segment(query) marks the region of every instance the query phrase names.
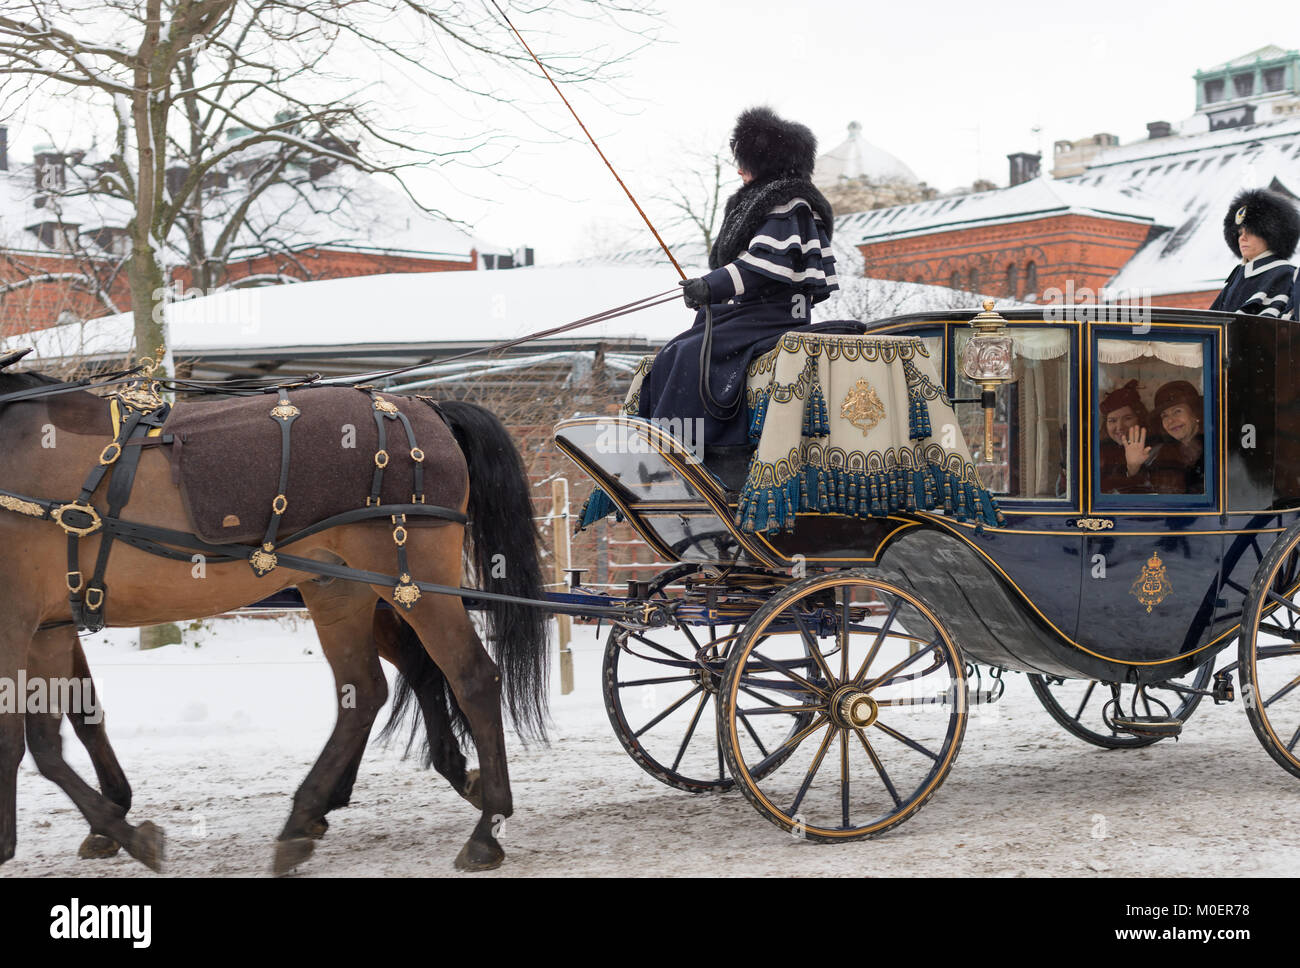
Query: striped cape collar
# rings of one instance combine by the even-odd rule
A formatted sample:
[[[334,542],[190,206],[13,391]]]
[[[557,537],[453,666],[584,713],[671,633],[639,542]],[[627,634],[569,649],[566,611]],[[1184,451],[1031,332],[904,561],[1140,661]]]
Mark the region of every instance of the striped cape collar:
[[[1242,262],[1244,276],[1250,278],[1268,270],[1281,266],[1292,266],[1292,263],[1277,256],[1270,251],[1267,250],[1253,260]]]

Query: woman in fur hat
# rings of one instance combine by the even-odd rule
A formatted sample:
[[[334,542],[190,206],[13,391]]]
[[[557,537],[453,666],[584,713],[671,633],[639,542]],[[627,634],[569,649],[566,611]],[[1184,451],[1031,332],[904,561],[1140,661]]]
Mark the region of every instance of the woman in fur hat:
[[[1114,389],[1103,398],[1099,407],[1105,431],[1099,447],[1100,486],[1102,493],[1142,493],[1151,491],[1150,482],[1144,464],[1151,456],[1151,448],[1146,446],[1147,428],[1150,416],[1140,397],[1137,379],[1132,379],[1122,386]]]
[[[1289,261],[1300,239],[1300,214],[1288,199],[1267,190],[1257,189],[1240,193],[1232,202],[1224,219],[1224,235],[1228,246],[1241,261],[1233,270],[1210,309],[1215,310],[1292,319],[1296,317],[1292,301],[1296,278],[1296,266]]]
[[[1192,494],[1205,493],[1204,464],[1203,400],[1199,391],[1189,381],[1178,380],[1163,384],[1155,395],[1154,413],[1166,438],[1147,462],[1152,487],[1158,494]]]
[[[710,273],[681,282],[688,307],[698,310],[694,325],[670,341],[659,353],[639,397],[641,417],[703,420],[703,442],[712,448],[748,445],[744,399],[747,366],[754,355],[774,346],[783,333],[810,324],[810,307],[838,288],[830,245],[833,228],[832,207],[810,181],[816,157],[817,140],[807,126],[781,119],[767,107],[744,110],[737,121],[730,144],[744,184],[726,202],[723,222],[709,257]],[[708,371],[712,401],[704,402],[700,377],[705,305],[711,306],[713,326]]]

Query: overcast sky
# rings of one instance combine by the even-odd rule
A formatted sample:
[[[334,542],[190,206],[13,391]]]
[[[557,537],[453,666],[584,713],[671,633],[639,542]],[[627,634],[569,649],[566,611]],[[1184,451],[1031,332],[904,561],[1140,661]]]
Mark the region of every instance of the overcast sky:
[[[808,5],[761,0],[656,0],[665,13],[658,43],[642,50],[623,66],[626,75],[617,85],[565,91],[615,167],[658,224],[670,214],[654,196],[691,161],[684,152],[724,147],[737,112],[761,102],[812,127],[825,151],[845,139],[849,121],[861,122],[866,139],[901,159],[923,180],[943,191],[983,178],[1006,184],[1008,152],[1043,150],[1050,166],[1052,142],[1111,131],[1125,142],[1144,137],[1148,120],[1181,121],[1195,110],[1193,73],[1271,43],[1290,49],[1300,46],[1295,3],[1263,0],[1237,5],[1195,0],[1173,3],[1102,0],[1058,5],[1034,0],[896,2],[828,0]],[[422,199],[465,221],[485,240],[508,247],[532,245],[544,263],[586,254],[598,239],[652,246],[654,240],[549,86],[517,75],[504,89],[526,103],[527,120],[514,109],[444,98],[445,86],[398,98],[415,123],[453,137],[473,138],[488,127],[503,132],[490,173],[454,166],[415,175],[411,183]],[[10,117],[15,154],[30,152],[40,122],[61,130],[74,142],[93,127],[89,114],[64,97],[61,110]],[[539,52],[585,46],[582,32],[548,40],[539,19],[516,0],[512,19]],[[400,87],[403,82],[361,51],[355,75]]]
[[[808,6],[768,1],[663,0],[665,42],[638,54],[619,89],[618,114],[599,100],[606,92],[578,93],[570,98],[611,161],[656,220],[664,211],[647,197],[681,164],[680,145],[723,145],[739,109],[761,102],[812,127],[824,151],[844,140],[849,121],[859,120],[869,141],[901,158],[927,183],[945,190],[983,178],[1006,184],[1008,152],[1043,149],[1049,159],[1052,142],[1108,130],[1125,142],[1144,137],[1148,120],[1180,121],[1195,111],[1193,73],[1271,43],[1290,49],[1300,46],[1300,24],[1294,3],[1259,0],[1238,6],[1203,0],[1169,3],[1104,0],[1065,4],[1012,0],[982,4],[937,0],[912,3],[828,0]],[[472,201],[463,210],[482,236],[506,245],[532,244],[541,260],[551,261],[581,252],[587,232],[639,224],[637,216],[592,148],[577,142],[554,145],[521,145],[503,166],[535,189],[486,188],[501,197],[496,207]],[[560,131],[580,133],[559,107],[552,121]],[[528,37],[528,16],[515,14],[515,24]],[[644,245],[654,242],[643,228]]]

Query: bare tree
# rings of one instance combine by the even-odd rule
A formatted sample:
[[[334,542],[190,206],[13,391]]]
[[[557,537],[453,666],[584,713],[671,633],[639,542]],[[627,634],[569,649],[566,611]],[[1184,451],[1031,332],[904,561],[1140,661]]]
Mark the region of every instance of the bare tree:
[[[691,163],[672,178],[670,186],[653,197],[672,213],[664,224],[665,230],[687,232],[703,243],[705,253],[710,252],[720,224],[726,200],[740,184],[729,154],[722,150],[707,152],[686,150],[682,153]]]
[[[405,192],[404,172],[416,165],[470,158],[488,140],[480,136],[428,149],[427,132],[405,121],[384,101],[387,91],[373,81],[383,64],[415,81],[517,106],[526,99],[494,82],[492,68],[509,69],[521,81],[536,70],[490,7],[472,8],[454,0],[0,0],[0,98],[73,95],[102,109],[113,125],[111,155],[64,189],[118,198],[129,205],[129,275],[137,354],[163,345],[163,313],[157,309],[168,282],[168,253],[179,233],[186,261],[206,280],[219,279],[256,201],[298,166],[342,166],[370,175],[389,175]],[[597,18],[637,38],[659,15],[645,0],[553,0],[529,8],[530,27]],[[561,82],[609,81],[632,51],[601,47],[549,53],[552,74]],[[236,168],[247,180],[238,202],[219,205],[222,224],[213,235],[204,230],[223,175]]]

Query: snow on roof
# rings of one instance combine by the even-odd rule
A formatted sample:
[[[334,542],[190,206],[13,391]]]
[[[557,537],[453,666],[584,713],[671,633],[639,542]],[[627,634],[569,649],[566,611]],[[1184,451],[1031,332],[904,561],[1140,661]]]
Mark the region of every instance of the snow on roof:
[[[676,272],[664,267],[536,267],[493,271],[386,274],[234,290],[172,303],[168,309],[170,344],[175,356],[197,357],[232,350],[337,348],[355,352],[361,348],[445,344],[479,345],[509,340],[658,294],[678,291]],[[917,284],[864,279],[850,276],[842,298],[816,308],[814,322],[846,317],[879,319],[900,313],[977,306],[978,296]],[[45,329],[0,341],[3,351],[32,346],[37,360],[123,356],[131,350],[133,319],[128,313]],[[663,303],[555,338],[662,343],[691,326],[694,314],[677,297]],[[532,350],[545,349],[547,341],[539,341]]]
[[[1164,220],[1172,217],[1166,208],[1138,195],[1127,186],[1096,188],[1041,176],[1010,188],[953,196],[846,215],[836,220],[836,230],[840,238],[859,244],[944,231],[953,231],[991,224],[1015,222],[1067,214],[1082,214],[1155,225],[1172,223]]]
[[[869,142],[861,136],[862,125],[855,121],[848,125],[848,139],[828,152],[818,156],[812,180],[819,187],[834,187],[841,178],[852,179],[866,177],[875,180],[892,180],[901,179],[915,184],[920,180],[908,166],[895,156]]]
[[[401,191],[382,182],[380,178],[345,167],[312,181],[305,174],[267,189],[252,204],[246,222],[237,237],[233,257],[257,255],[266,246],[275,251],[292,251],[310,247],[376,250],[468,259],[470,252],[509,254],[512,249],[477,238],[465,227],[425,211]],[[28,250],[48,249],[29,227],[49,221],[78,226],[83,233],[106,227],[124,228],[133,215],[129,202],[103,195],[69,195],[47,196],[37,190],[34,164],[21,164],[0,173],[0,246]],[[212,250],[232,211],[247,197],[247,180],[232,173],[226,188],[204,191],[208,252]],[[178,226],[169,240],[175,256],[184,250],[183,234]],[[92,241],[85,240],[88,255],[97,252]]]
[[[1266,187],[1300,197],[1300,117],[1286,120],[1221,130],[1188,138],[1164,138],[1109,150],[1084,172],[1062,181],[1090,190],[1129,190],[1173,210],[1175,216],[1167,231],[1151,238],[1108,284],[1112,288],[1134,291],[1149,290],[1153,295],[1217,290],[1221,286],[1235,261],[1222,236],[1222,221],[1233,195],[1246,188]]]

